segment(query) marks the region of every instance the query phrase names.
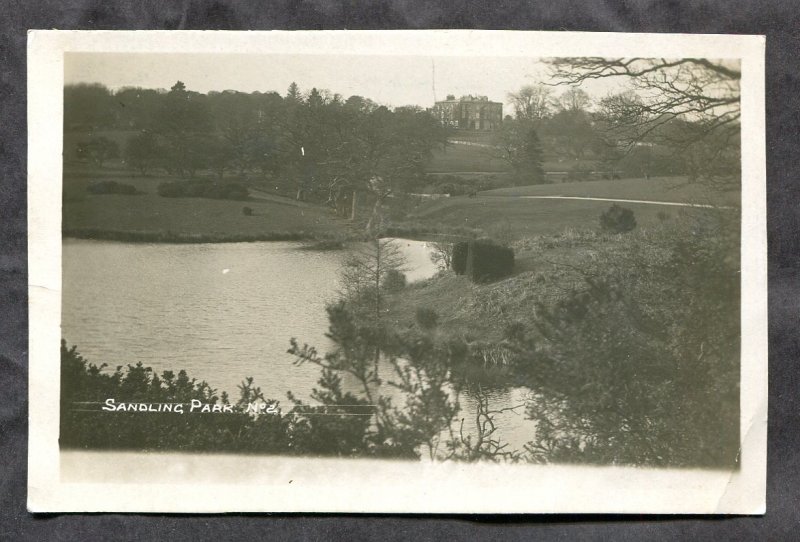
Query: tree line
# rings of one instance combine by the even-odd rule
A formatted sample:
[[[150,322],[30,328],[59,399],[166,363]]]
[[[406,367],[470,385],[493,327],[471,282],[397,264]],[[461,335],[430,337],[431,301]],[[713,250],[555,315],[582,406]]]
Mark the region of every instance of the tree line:
[[[191,91],[179,80],[167,91],[127,87],[113,92],[100,84],[65,86],[65,130],[91,133],[106,130],[131,132],[120,153],[126,164],[144,175],[157,170],[190,178],[201,172],[223,176],[227,173],[241,176],[254,175],[279,182],[290,180],[295,197],[342,206],[355,189],[386,196],[393,190],[420,182],[424,174],[423,166],[434,148],[446,142],[446,130],[421,108],[414,106],[389,108],[360,96],[343,96],[314,88],[305,93],[293,82],[283,97],[274,91],[245,93],[234,91],[200,93]],[[100,162],[115,152],[107,138],[97,137],[83,144],[85,155]]]

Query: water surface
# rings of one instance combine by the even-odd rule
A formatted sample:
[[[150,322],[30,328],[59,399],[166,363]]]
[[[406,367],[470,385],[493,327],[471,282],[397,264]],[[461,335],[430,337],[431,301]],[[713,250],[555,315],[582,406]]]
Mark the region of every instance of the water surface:
[[[63,246],[62,336],[92,363],[113,367],[141,362],[157,371],[186,369],[187,373],[238,399],[238,384],[250,375],[268,398],[278,399],[287,407],[286,391],[306,400],[319,377],[319,369],[311,365],[296,366],[287,351],[291,336],[324,352],[331,342],[325,336],[328,326],[325,305],[338,295],[338,270],[349,252],[300,250],[300,243],[282,242],[205,244],[141,244],[67,239]],[[426,278],[437,272],[429,257],[430,249],[424,242],[396,240],[406,258],[406,275],[410,281]],[[498,416],[499,434],[519,447],[528,440],[532,422],[524,420],[524,408]],[[524,401],[525,389],[492,390],[492,407],[516,406]],[[467,395],[461,398],[466,432],[474,425],[475,401]],[[355,384],[345,379],[345,385],[355,391]]]

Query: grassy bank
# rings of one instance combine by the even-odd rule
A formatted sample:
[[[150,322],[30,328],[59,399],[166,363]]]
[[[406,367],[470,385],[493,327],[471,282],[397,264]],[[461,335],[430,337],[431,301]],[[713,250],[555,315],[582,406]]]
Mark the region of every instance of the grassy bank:
[[[572,281],[560,268],[564,263],[570,267],[576,266],[595,252],[618,244],[615,240],[587,233],[580,236],[580,243],[576,243],[560,236],[543,236],[527,241],[529,247],[521,248],[518,244],[514,276],[491,284],[474,284],[465,276],[458,276],[448,270],[428,280],[411,284],[398,295],[393,296],[386,317],[393,327],[400,329],[415,326],[416,310],[422,307],[435,310],[439,316],[438,334],[461,336],[469,342],[474,340],[497,342],[502,340],[504,331],[509,322],[518,320],[529,321],[532,314],[534,299],[555,295]]]
[[[552,303],[562,299],[566,292],[585,285],[585,273],[594,268],[605,269],[614,266],[624,266],[629,259],[647,260],[654,265],[663,264],[670,253],[672,244],[686,232],[686,223],[673,221],[621,235],[600,233],[595,230],[581,230],[569,229],[556,234],[535,235],[519,239],[511,243],[516,253],[514,275],[491,284],[474,284],[464,276],[456,276],[450,269],[428,280],[411,284],[399,294],[393,296],[386,317],[393,327],[400,329],[415,326],[416,310],[421,307],[433,309],[439,314],[438,334],[443,335],[456,335],[467,339],[498,343],[503,340],[509,325],[519,323],[532,328],[537,303]]]
[[[697,182],[691,183],[684,177],[662,177],[664,178],[645,179],[639,178],[616,180],[606,180],[513,187],[489,190],[480,194],[486,196],[558,196],[611,198],[681,203],[687,203],[728,206],[740,205],[740,191],[722,191],[710,188],[707,184]]]
[[[340,239],[352,236],[351,227],[346,221],[335,217],[328,209],[320,206],[295,206],[272,200],[253,197],[245,201],[220,200],[197,198],[164,198],[155,193],[158,183],[175,178],[116,176],[114,180],[132,185],[143,193],[135,196],[115,195],[88,195],[84,187],[90,182],[87,178],[65,179],[62,229],[65,236],[138,242],[173,242],[177,243]],[[253,212],[249,215],[245,215],[243,208],[248,206]]]
[[[484,192],[475,197],[461,196],[441,199],[425,203],[410,214],[409,221],[413,221],[421,228],[433,226],[479,230],[493,237],[501,236],[512,239],[559,234],[566,229],[583,230],[597,229],[599,215],[613,203],[607,201],[544,199],[523,199],[518,196],[571,196],[644,200],[729,206],[737,205],[740,195],[736,192],[721,192],[707,189],[701,185],[686,184],[683,179],[673,178],[648,181],[632,179],[619,181],[603,181],[542,185],[508,188]],[[652,227],[671,220],[683,220],[715,213],[736,214],[736,208],[717,210],[624,202],[619,204],[632,209],[640,227]]]
[[[329,243],[319,232],[314,234],[302,231],[276,231],[259,234],[229,234],[223,233],[201,234],[166,231],[132,231],[89,229],[80,229],[70,230],[64,229],[63,237],[82,239],[107,240],[134,243],[166,243],[177,244],[210,243],[250,242],[269,241],[316,241],[320,243]],[[331,240],[330,242],[341,245],[340,241]]]

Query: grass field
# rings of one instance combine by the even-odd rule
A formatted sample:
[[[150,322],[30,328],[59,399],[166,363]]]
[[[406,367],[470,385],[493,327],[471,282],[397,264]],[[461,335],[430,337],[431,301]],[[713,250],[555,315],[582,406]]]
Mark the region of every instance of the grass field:
[[[491,157],[486,148],[460,144],[450,144],[443,150],[437,150],[433,152],[433,157],[426,167],[426,173],[445,173],[474,172],[495,173],[506,172],[510,170],[508,164],[501,160]]]
[[[352,227],[347,221],[337,218],[325,207],[307,204],[299,205],[291,199],[257,194],[248,201],[234,201],[193,198],[162,198],[156,192],[159,183],[177,180],[167,176],[137,176],[123,170],[106,169],[99,170],[73,164],[66,169],[64,180],[63,228],[67,236],[95,236],[106,232],[105,238],[113,238],[113,232],[136,232],[162,239],[165,235],[196,239],[222,240],[288,238],[338,238],[350,236]],[[539,185],[498,189],[480,193],[477,197],[460,196],[427,202],[414,209],[399,226],[419,231],[481,231],[494,238],[507,240],[546,234],[560,233],[567,229],[597,229],[599,216],[612,202],[600,201],[541,199],[523,199],[518,196],[576,196],[719,205],[737,207],[739,198],[738,192],[721,192],[712,190],[699,183],[689,184],[683,178],[660,178],[651,180],[633,179]],[[735,210],[692,209],[626,202],[620,204],[633,210],[640,227],[716,212],[735,213]],[[110,195],[88,195],[86,187],[99,180],[113,180],[134,186],[144,194],[136,196]],[[242,211],[245,206],[253,208],[253,216],[245,216]]]
[[[562,232],[566,229],[597,229],[600,214],[611,206],[612,202],[583,200],[525,199],[515,197],[528,195],[551,196],[556,195],[610,198],[733,206],[738,203],[738,192],[716,192],[697,185],[688,185],[681,178],[651,180],[636,179],[528,186],[491,190],[471,198],[464,196],[436,200],[418,207],[410,217],[422,225],[435,223],[451,227],[479,228],[491,236],[499,232],[514,238]],[[665,206],[628,202],[619,204],[634,211],[638,225],[644,227],[667,221],[718,212],[730,214],[736,209],[715,210]]]
[[[215,240],[262,239],[282,238],[293,236],[300,238],[328,238],[347,235],[349,230],[345,221],[336,218],[325,208],[314,206],[297,206],[286,203],[261,199],[238,201],[195,198],[166,198],[156,195],[156,187],[162,182],[176,179],[169,177],[127,177],[119,175],[93,177],[64,178],[63,230],[67,236],[114,238],[113,232],[134,232],[152,235],[169,233],[171,237]],[[144,193],[136,196],[114,195],[88,195],[85,189],[89,183],[104,178],[131,184]],[[253,210],[252,216],[245,216],[242,209],[246,206]]]
[[[554,195],[588,197],[596,197],[656,201],[731,206],[739,205],[740,195],[739,191],[729,191],[725,192],[711,188],[701,183],[689,183],[685,177],[665,177],[646,180],[641,178],[616,180],[605,180],[582,182],[536,185],[505,188],[486,191],[480,194],[487,196],[550,196]]]

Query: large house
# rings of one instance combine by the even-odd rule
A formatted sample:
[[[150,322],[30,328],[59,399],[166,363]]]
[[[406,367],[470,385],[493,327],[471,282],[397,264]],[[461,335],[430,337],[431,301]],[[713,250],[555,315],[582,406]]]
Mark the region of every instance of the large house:
[[[480,130],[489,131],[499,129],[503,118],[502,110],[503,104],[499,102],[492,102],[485,96],[477,96],[467,95],[457,99],[452,95],[448,95],[445,101],[437,101],[432,109],[434,116],[439,119],[442,124],[459,130]]]

